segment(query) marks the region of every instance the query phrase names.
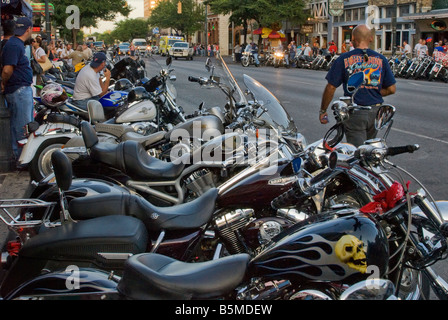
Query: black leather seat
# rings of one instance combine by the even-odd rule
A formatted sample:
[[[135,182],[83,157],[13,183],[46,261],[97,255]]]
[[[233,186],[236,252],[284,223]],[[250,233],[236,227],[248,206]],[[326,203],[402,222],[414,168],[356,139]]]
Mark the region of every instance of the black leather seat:
[[[152,204],[140,196],[131,194],[107,194],[90,196],[71,200],[68,209],[72,218],[76,220],[90,219],[95,217],[107,215],[130,215],[142,220],[145,224],[148,230],[181,230],[198,228],[209,222],[215,210],[215,202],[218,195],[218,189],[211,189],[193,201],[169,207],[158,207]]]
[[[181,162],[177,164],[161,160],[154,157],[150,156],[142,145],[136,141],[125,141],[123,144],[123,155],[125,163],[125,172],[135,179],[142,180],[156,179],[157,180],[167,180],[176,179],[182,172],[185,167],[185,164]]]
[[[148,241],[148,233],[143,223],[139,220],[135,218],[126,216],[107,216],[73,223],[66,223],[58,227],[42,229],[39,234],[31,238],[25,243],[20,252],[20,256],[35,259],[79,261],[103,262],[104,259],[100,253],[123,253],[136,254],[146,252]]]
[[[98,143],[98,138],[94,129],[88,122],[82,122],[81,127],[83,138],[86,146],[90,151],[90,156],[95,160],[111,166],[120,170],[127,174],[136,180],[140,180],[144,181],[152,179],[161,180],[169,180],[177,178],[182,172],[185,166],[182,162],[177,163],[167,162],[153,157],[148,154],[142,144],[136,141],[126,141],[119,144]]]
[[[195,263],[185,263],[166,256],[153,253],[146,253],[132,256],[126,262],[122,278],[118,285],[118,291],[122,294],[131,299],[145,300],[168,299],[204,299],[218,297],[227,293],[236,288],[244,279],[247,267],[250,257],[248,254],[238,254],[211,261]]]

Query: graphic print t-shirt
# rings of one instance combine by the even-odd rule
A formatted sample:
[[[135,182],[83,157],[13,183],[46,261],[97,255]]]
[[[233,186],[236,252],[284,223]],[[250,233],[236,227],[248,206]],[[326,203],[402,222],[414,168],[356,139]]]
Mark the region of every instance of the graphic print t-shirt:
[[[365,76],[365,82],[355,95],[354,102],[362,106],[368,106],[384,102],[380,92],[383,87],[386,88],[396,83],[395,79],[386,58],[375,51],[367,49],[368,60],[366,62],[364,56],[364,51],[360,49],[354,49],[354,50],[341,54],[339,58],[335,61],[325,79],[333,86],[338,87],[343,84],[344,93],[347,97],[352,95],[347,91],[346,84],[350,75],[359,72],[363,72]]]

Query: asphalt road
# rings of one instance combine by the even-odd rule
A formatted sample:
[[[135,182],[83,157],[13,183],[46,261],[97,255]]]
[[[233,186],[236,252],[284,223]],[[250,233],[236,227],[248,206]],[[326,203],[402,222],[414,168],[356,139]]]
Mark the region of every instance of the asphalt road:
[[[396,146],[419,143],[421,149],[414,153],[394,157],[393,161],[413,174],[431,193],[436,200],[448,199],[447,183],[448,179],[448,164],[446,160],[448,151],[448,127],[446,123],[448,119],[448,83],[433,82],[397,79],[397,94],[385,98],[385,102],[394,105],[397,110],[392,130],[388,138],[388,146]],[[243,74],[247,74],[260,82],[270,90],[281,102],[293,118],[299,130],[306,138],[309,143],[321,139],[334,121],[322,126],[318,120],[318,114],[322,93],[326,83],[325,72],[292,68],[291,69],[267,67],[257,68],[253,66],[245,68],[238,64],[231,62],[229,58],[228,66],[244,91],[246,89],[242,81]],[[196,57],[193,61],[173,60],[172,66],[177,77],[175,84],[178,96],[177,102],[188,113],[193,112],[204,100],[206,107],[217,106],[224,107],[225,97],[218,89],[205,89],[194,83],[188,81],[188,76],[210,76],[205,67],[205,57]],[[0,175],[0,199],[26,197],[29,190],[29,177],[26,172],[13,172],[5,175]],[[165,58],[156,55],[153,59],[147,59],[148,77],[155,75],[164,64]],[[448,273],[446,262],[436,264],[434,270],[447,281]],[[5,227],[0,224],[0,244],[3,244],[3,238],[6,232]],[[336,92],[335,98],[344,95],[340,87]]]

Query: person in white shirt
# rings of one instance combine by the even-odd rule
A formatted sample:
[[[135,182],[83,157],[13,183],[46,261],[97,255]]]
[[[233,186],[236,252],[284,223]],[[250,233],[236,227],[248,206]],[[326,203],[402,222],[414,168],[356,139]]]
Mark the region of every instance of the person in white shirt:
[[[420,38],[414,47],[414,55],[418,57],[420,52],[422,38],[421,40]]]
[[[66,46],[61,52],[60,58],[64,59],[68,57],[74,50],[72,48],[71,44],[67,44]],[[72,59],[67,59],[67,63],[72,66],[73,66],[72,61],[73,63]]]
[[[401,46],[397,47],[401,49],[402,50],[400,51],[403,55],[410,56],[412,52],[411,46],[406,42],[408,41],[403,41],[403,46]]]
[[[419,57],[426,57],[424,56],[428,55],[428,48],[426,44],[426,40],[422,39],[421,42],[420,50],[419,53]]]
[[[73,103],[83,108],[87,108],[87,102],[90,100],[97,100],[107,93],[110,82],[111,72],[106,67],[106,56],[103,52],[99,52],[94,55],[91,63],[83,68],[79,73],[76,79],[73,97]],[[100,76],[100,72],[104,70],[105,82],[103,82]]]
[[[303,53],[306,56],[311,56],[312,50],[309,46],[309,44],[307,43],[305,43],[305,47]]]

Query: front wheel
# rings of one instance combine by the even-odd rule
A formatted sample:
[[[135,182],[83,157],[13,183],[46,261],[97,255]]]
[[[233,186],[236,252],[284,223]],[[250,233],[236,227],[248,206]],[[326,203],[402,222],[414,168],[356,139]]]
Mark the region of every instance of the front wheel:
[[[54,139],[44,141],[38,149],[33,159],[30,164],[29,169],[31,179],[35,181],[40,181],[47,176],[53,172],[51,160],[51,156],[54,151],[59,149],[70,139],[66,137],[61,137]]]
[[[249,65],[249,59],[245,57],[244,56],[241,60],[241,63],[243,67],[248,67]]]

